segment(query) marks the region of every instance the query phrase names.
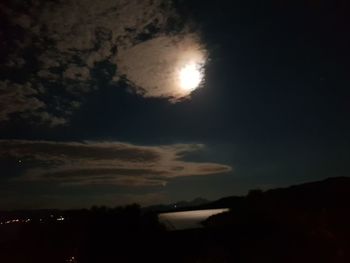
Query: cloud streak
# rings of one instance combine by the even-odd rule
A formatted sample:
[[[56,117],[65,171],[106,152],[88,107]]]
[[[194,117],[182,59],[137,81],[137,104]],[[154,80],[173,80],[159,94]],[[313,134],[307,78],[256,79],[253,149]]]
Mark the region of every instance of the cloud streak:
[[[143,146],[118,142],[62,142],[15,140],[0,140],[0,157],[10,157],[20,159],[29,168],[15,180],[25,181],[50,182],[65,185],[114,185],[130,187],[163,186],[169,181],[175,178],[181,177],[211,175],[228,172],[232,170],[231,166],[210,162],[193,162],[185,160],[186,154],[200,150],[205,146],[198,144],[181,144],[154,146]]]

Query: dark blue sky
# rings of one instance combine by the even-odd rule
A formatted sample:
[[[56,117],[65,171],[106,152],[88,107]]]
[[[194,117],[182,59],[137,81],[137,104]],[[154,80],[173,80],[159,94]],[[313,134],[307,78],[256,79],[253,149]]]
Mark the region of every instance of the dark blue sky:
[[[8,53],[3,58],[0,75],[3,82],[0,92],[0,113],[1,171],[0,208],[78,207],[99,204],[115,205],[130,202],[150,204],[202,197],[213,199],[229,195],[242,194],[253,188],[271,188],[336,176],[348,176],[350,156],[349,55],[350,38],[348,32],[349,20],[345,1],[202,1],[175,1],[174,6],[177,14],[175,22],[168,22],[166,29],[151,23],[152,30],[139,29],[142,34],[141,43],[162,34],[177,34],[187,24],[191,24],[192,30],[198,33],[209,54],[203,87],[193,92],[190,99],[174,103],[163,97],[149,97],[136,94],[128,81],[113,82],[111,77],[119,71],[118,63],[112,63],[110,57],[101,59],[88,69],[89,78],[69,80],[64,78],[67,64],[71,65],[73,58],[77,60],[76,65],[84,66],[85,51],[74,51],[68,62],[57,55],[60,65],[50,68],[59,78],[44,78],[38,73],[46,64],[37,59],[44,53],[42,45],[47,42],[62,54],[56,39],[44,30],[39,32],[40,40],[32,36],[30,27],[14,21],[25,14],[31,19],[36,12],[40,15],[45,13],[45,5],[27,14],[20,4],[6,3],[2,5],[5,15],[1,36],[3,48]],[[133,171],[126,163],[114,163],[114,159],[126,161],[110,144],[111,155],[99,152],[102,142],[122,142],[133,148],[126,154],[132,160],[147,157],[135,157],[133,152],[141,149],[161,151],[160,155],[164,156],[173,151],[182,156],[179,150],[165,150],[161,146],[184,145],[186,154],[180,158],[185,169],[159,172],[155,167],[140,176],[147,179],[145,184],[137,179],[141,171]],[[201,172],[180,173],[186,169],[186,161],[188,165],[210,163],[210,168],[198,168]],[[20,46],[10,47],[18,39],[31,43],[24,48]],[[106,169],[93,175],[94,181],[85,179],[102,166]],[[26,62],[23,67],[10,66],[9,60],[20,65],[19,58]],[[187,150],[195,144],[206,145],[198,150]],[[84,155],[83,141],[93,153]],[[61,170],[78,173],[79,181],[69,173],[70,177]],[[20,87],[15,95],[7,96],[14,87]],[[107,155],[98,163],[91,163],[102,154]],[[26,83],[39,92],[24,90]],[[121,48],[119,42],[114,42],[117,54]],[[79,107],[72,106],[72,101],[78,101]],[[34,98],[46,105],[40,108],[38,103]],[[170,164],[178,165],[176,157]],[[60,118],[64,119],[65,124],[59,125]],[[142,168],[150,163],[138,163]],[[120,172],[126,164],[129,170]],[[100,39],[97,43],[102,46],[104,42]],[[115,181],[119,175],[124,179]],[[41,85],[45,91],[36,88]],[[63,181],[68,176],[71,181]],[[42,172],[49,168],[48,174]]]

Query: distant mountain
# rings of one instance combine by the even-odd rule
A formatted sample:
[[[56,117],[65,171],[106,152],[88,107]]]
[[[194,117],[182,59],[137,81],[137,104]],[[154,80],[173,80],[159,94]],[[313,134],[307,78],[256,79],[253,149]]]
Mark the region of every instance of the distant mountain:
[[[209,201],[203,198],[199,197],[197,198],[196,198],[191,201],[181,201],[174,204],[177,208],[191,207],[198,206],[206,204],[207,204],[211,201]]]
[[[200,209],[201,207],[211,203],[211,202],[206,199],[200,197],[196,198],[191,201],[179,201],[175,203],[164,205],[165,204],[155,205],[143,208],[145,212],[146,211],[166,212],[168,211],[177,211],[186,209],[187,210],[196,209]]]

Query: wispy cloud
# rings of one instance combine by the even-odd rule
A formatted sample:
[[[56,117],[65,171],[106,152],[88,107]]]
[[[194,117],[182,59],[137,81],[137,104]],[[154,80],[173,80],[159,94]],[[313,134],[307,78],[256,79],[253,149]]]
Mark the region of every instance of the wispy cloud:
[[[170,180],[179,177],[209,175],[217,174],[227,172],[232,170],[231,166],[210,162],[191,162],[185,160],[185,154],[200,150],[205,146],[198,144],[181,144],[154,146],[141,146],[128,143],[114,142],[62,142],[40,141],[12,140],[0,140],[0,156],[8,156],[20,159],[27,164],[28,168],[26,172],[16,179],[26,181],[43,181],[57,183],[64,185],[115,185],[131,187],[134,186],[163,186]]]

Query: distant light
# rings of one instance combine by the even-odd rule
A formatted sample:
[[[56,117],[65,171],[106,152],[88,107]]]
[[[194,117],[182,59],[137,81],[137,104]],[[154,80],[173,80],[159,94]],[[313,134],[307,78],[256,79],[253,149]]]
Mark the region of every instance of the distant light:
[[[62,216],[56,219],[58,221],[63,221],[64,220],[64,216],[63,218]]]
[[[70,257],[65,261],[68,262],[74,262],[72,263],[76,262],[75,258],[76,257],[72,256]]]

